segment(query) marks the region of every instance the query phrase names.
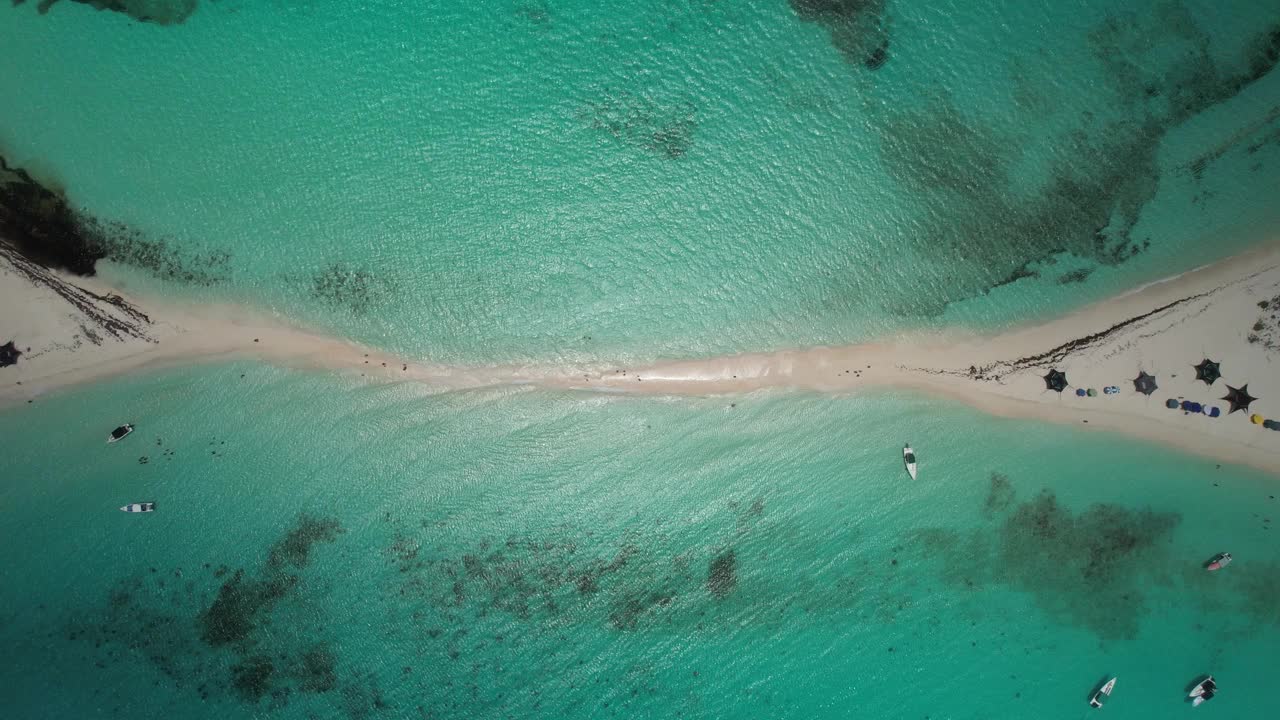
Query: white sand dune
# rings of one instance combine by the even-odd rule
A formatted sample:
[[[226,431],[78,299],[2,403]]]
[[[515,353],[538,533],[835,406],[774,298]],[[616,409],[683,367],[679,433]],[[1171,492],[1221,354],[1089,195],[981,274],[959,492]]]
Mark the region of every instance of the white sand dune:
[[[450,389],[519,383],[564,389],[670,395],[731,394],[768,389],[847,393],[874,387],[896,386],[945,395],[996,415],[1031,418],[1129,435],[1191,452],[1280,474],[1280,434],[1250,423],[1246,412],[1227,415],[1226,386],[1247,384],[1257,400],[1251,411],[1280,418],[1280,381],[1265,342],[1249,341],[1254,323],[1280,311],[1258,307],[1280,294],[1280,245],[1269,245],[1081,309],[1058,319],[993,336],[946,334],[896,337],[872,344],[792,350],[660,363],[646,368],[590,367],[450,367],[420,363],[255,314],[243,307],[183,306],[131,297],[91,280],[59,276],[32,279],[39,269],[15,267],[12,257],[0,257],[0,304],[21,310],[0,316],[0,342],[13,338],[25,353],[16,365],[0,369],[0,405],[18,404],[58,388],[127,372],[191,362],[248,357],[296,367],[359,373],[376,380],[415,381]],[[1164,408],[1167,398],[1198,400],[1223,409],[1217,420]],[[1223,378],[1210,387],[1195,379],[1193,365],[1207,356],[1222,363]],[[1052,367],[1065,371],[1072,386],[1065,394],[1048,391],[1041,376]],[[1131,381],[1141,369],[1156,375],[1160,388],[1151,398],[1135,392]],[[1076,398],[1074,388],[1097,388],[1098,397]],[[1119,385],[1121,394],[1105,397],[1101,392],[1106,385]]]

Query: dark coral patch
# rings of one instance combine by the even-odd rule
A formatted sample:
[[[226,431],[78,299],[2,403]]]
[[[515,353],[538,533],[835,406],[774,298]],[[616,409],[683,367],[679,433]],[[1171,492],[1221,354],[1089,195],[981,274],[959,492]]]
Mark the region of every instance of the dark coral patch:
[[[256,703],[270,691],[273,685],[272,680],[275,673],[275,668],[270,657],[263,655],[253,655],[231,666],[232,680],[232,686],[244,701]]]
[[[156,568],[118,583],[108,595],[102,612],[79,614],[71,624],[70,639],[91,641],[99,655],[98,666],[145,657],[179,689],[191,689],[204,701],[219,693],[254,706],[266,699],[269,711],[282,708],[295,693],[325,694],[344,685],[332,645],[317,638],[314,615],[301,620],[279,605],[287,598],[309,603],[312,599],[302,593],[309,587],[297,573],[310,564],[315,544],[331,542],[343,531],[335,520],[304,515],[270,547],[257,573],[218,566],[211,574],[226,579],[213,596],[194,579],[175,584],[172,579],[184,577],[180,569],[162,573]],[[342,709],[363,715],[386,706],[375,689],[368,690],[357,677],[349,682],[358,698],[368,698],[369,702],[351,705],[349,696],[333,700]]]
[[[938,528],[921,531],[917,536],[931,556],[942,557],[946,581],[974,589],[985,583],[1004,585],[1027,593],[1049,614],[1092,631],[1104,639],[1134,638],[1147,611],[1144,597],[1154,583],[1169,583],[1175,562],[1168,552],[1168,544],[1181,516],[1099,502],[1077,513],[1059,503],[1054,493],[1046,490],[1032,499],[1018,504],[1004,476],[993,475],[992,488],[984,505],[990,524],[966,534]]]
[[[654,97],[622,91],[608,94],[604,100],[587,103],[582,113],[587,123],[592,129],[603,132],[625,145],[668,159],[675,159],[683,156],[691,149],[696,128],[696,108],[688,102],[658,99]]]
[[[802,20],[819,24],[828,31],[832,44],[848,62],[862,65],[871,70],[879,69],[888,59],[889,34],[886,10],[887,0],[790,0],[790,5],[798,17]]]
[[[736,552],[731,548],[714,557],[709,565],[706,583],[708,592],[715,598],[720,599],[728,597],[733,591],[737,584]]]
[[[358,315],[363,315],[393,294],[394,284],[386,278],[371,271],[355,268],[343,263],[333,263],[299,282],[311,297],[333,307],[340,307]]]
[[[11,168],[0,156],[0,237],[27,259],[43,267],[63,270],[79,276],[95,276],[97,260],[108,259],[145,270],[164,280],[209,287],[227,281],[230,276],[230,253],[216,251],[203,253],[181,250],[168,240],[148,238],[125,224],[93,218],[72,207],[63,192],[50,189],[21,168]]]
[[[992,473],[990,480],[990,487],[984,505],[984,510],[988,515],[992,513],[1001,513],[1007,510],[1015,499],[1016,493],[1008,477],[1000,473]]]
[[[940,85],[924,102],[878,105],[881,161],[892,178],[915,197],[921,220],[906,240],[941,266],[964,268],[929,290],[890,300],[888,309],[903,316],[936,316],[951,303],[978,296],[1014,278],[1026,277],[1065,253],[1098,266],[1118,266],[1146,249],[1151,242],[1134,231],[1147,204],[1155,197],[1162,169],[1158,156],[1166,135],[1194,116],[1241,93],[1277,65],[1277,27],[1268,28],[1245,42],[1244,68],[1234,71],[1218,65],[1208,35],[1181,4],[1167,3],[1150,16],[1116,15],[1093,28],[1088,41],[1105,83],[1097,88],[1097,107],[1083,107],[1072,127],[1029,140],[1008,135],[1001,120],[989,122],[982,114],[957,107]],[[1024,172],[1028,153],[1052,152],[1054,158],[1040,178],[1029,181]],[[1080,278],[1078,272],[1052,276],[1072,283]],[[1028,126],[1039,119],[1027,116]]]
[[[109,11],[124,14],[138,21],[162,25],[178,24],[184,22],[197,9],[197,0],[72,0],[75,2],[89,6],[101,11]],[[59,0],[40,0],[38,7],[39,14],[45,14]],[[26,0],[13,0],[13,5],[22,5]]]
[[[268,568],[276,568],[286,565],[299,569],[306,567],[309,562],[312,548],[315,544],[333,542],[343,530],[339,522],[332,518],[317,518],[303,513],[297,520],[294,527],[279,541],[272,548],[268,557]]]
[[[63,194],[49,189],[21,168],[11,168],[0,156],[0,237],[17,248],[24,256],[46,267],[61,269],[76,275],[90,276],[95,273],[95,263],[106,256],[106,251],[98,238],[85,231],[78,215],[69,205]]]

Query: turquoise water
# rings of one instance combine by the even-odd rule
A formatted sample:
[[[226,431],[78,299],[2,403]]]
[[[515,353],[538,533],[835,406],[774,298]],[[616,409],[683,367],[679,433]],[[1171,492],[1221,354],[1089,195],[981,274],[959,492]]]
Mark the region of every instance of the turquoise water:
[[[131,377],[55,394],[0,414],[6,472],[0,486],[0,645],[0,705],[14,718],[745,717],[1053,718],[1086,716],[1088,692],[1111,673],[1121,678],[1105,713],[1144,720],[1179,713],[1188,682],[1213,671],[1223,692],[1200,712],[1270,718],[1280,710],[1268,672],[1280,662],[1280,555],[1273,537],[1276,479],[1099,434],[1002,420],[917,395],[762,394],[708,399],[633,398],[512,388],[452,393],[243,364]],[[1280,119],[1274,3],[869,3],[846,21],[779,0],[613,4],[566,2],[297,4],[202,1],[183,23],[159,26],[73,2],[0,8],[0,41],[11,69],[0,77],[0,154],[65,192],[115,243],[102,274],[155,295],[245,302],[407,355],[452,363],[630,361],[850,342],[917,328],[1000,327],[1049,315],[1249,247],[1279,219]],[[920,454],[921,481],[906,482],[897,448],[911,440]],[[129,419],[139,430],[120,445],[102,444],[106,431]],[[1227,548],[1238,562],[1211,576],[1199,564]],[[116,506],[156,500],[153,515],[121,515]]]
[[[0,78],[0,118],[0,145],[12,161],[63,187],[88,214],[166,246],[196,285],[161,284],[152,273],[117,267],[131,285],[268,306],[365,341],[443,362],[609,357],[627,361],[857,341],[905,329],[953,324],[999,326],[1056,311],[1228,254],[1258,240],[1279,216],[1273,199],[1280,182],[1276,77],[1269,34],[1280,18],[1270,3],[906,3],[865,3],[889,30],[888,61],[875,72],[841,54],[823,23],[802,20],[785,0],[610,4],[517,0],[485,6],[439,2],[336,4],[206,2],[183,24],[160,26],[66,2],[41,15],[29,4],[4,11],[0,42],[17,71]]]
[[[39,409],[0,416],[0,431],[28,441],[11,449],[15,480],[5,485],[0,638],[23,662],[0,665],[0,686],[11,717],[412,717],[847,717],[1077,717],[1093,684],[1108,673],[1121,677],[1109,714],[1152,719],[1182,712],[1183,684],[1211,670],[1225,689],[1207,712],[1265,718],[1280,710],[1268,680],[1280,638],[1280,559],[1271,528],[1278,509],[1274,479],[1058,426],[1018,425],[906,394],[845,398],[769,394],[682,401],[500,390],[431,395],[412,385],[381,386],[242,365],[130,379],[39,401]],[[103,431],[123,417],[140,418],[136,433],[118,446],[101,443]],[[911,437],[920,456],[921,480],[907,482],[897,447]],[[1229,571],[1209,576],[1199,563],[1223,546],[1238,558]],[[113,508],[136,499],[159,503],[152,516],[125,516]]]

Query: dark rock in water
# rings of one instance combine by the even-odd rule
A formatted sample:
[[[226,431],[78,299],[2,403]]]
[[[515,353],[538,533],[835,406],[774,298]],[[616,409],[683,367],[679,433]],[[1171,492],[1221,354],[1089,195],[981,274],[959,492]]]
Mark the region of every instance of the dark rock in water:
[[[714,598],[721,599],[726,597],[736,588],[736,555],[733,549],[728,549],[712,559],[709,566],[706,584],[708,590]]]
[[[124,14],[138,21],[162,25],[181,24],[197,9],[197,0],[71,0],[89,6],[101,11],[110,11]],[[41,0],[38,5],[38,12],[43,15],[59,0]],[[15,6],[23,4],[26,0],[11,0]]]
[[[17,349],[14,342],[11,341],[0,347],[0,367],[4,367],[16,364],[22,352]]]
[[[79,218],[62,193],[51,191],[21,168],[11,168],[0,156],[0,238],[15,247],[24,256],[44,267],[61,269],[77,275],[88,276],[95,274],[95,263],[106,256],[106,250],[98,239],[85,232]]]
[[[71,207],[65,195],[39,182],[23,169],[9,167],[0,156],[0,254],[35,284],[49,286],[86,314],[93,314],[81,306],[94,299],[109,302],[123,308],[128,304],[114,296],[97,297],[80,288],[68,289],[67,283],[42,276],[39,269],[60,269],[79,276],[94,276],[98,259],[108,259],[143,269],[164,280],[200,286],[210,286],[228,281],[230,256],[227,252],[190,253],[173,246],[165,239],[151,239],[121,223],[95,219]],[[70,298],[69,294],[86,297]]]

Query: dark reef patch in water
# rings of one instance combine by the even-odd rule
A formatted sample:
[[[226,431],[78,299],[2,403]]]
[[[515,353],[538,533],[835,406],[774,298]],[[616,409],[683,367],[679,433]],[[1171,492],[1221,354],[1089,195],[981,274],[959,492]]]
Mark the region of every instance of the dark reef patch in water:
[[[640,95],[625,91],[615,92],[607,91],[604,100],[586,103],[581,113],[584,122],[594,130],[604,132],[622,144],[668,159],[676,159],[685,155],[692,147],[694,133],[697,127],[695,106],[686,101],[660,99],[647,95]]]
[[[990,487],[984,505],[984,511],[988,516],[994,513],[1002,513],[1006,511],[1016,498],[1016,492],[1007,476],[1000,473],[992,473],[990,480]]]
[[[261,613],[267,612],[296,586],[298,578],[294,576],[280,575],[265,579],[246,579],[244,569],[239,569],[221,586],[214,601],[200,616],[201,638],[208,644],[215,647],[246,641],[257,626],[255,622]]]
[[[162,25],[181,24],[197,10],[197,0],[71,0],[92,7],[100,11],[110,11],[124,14],[138,21]],[[40,0],[37,7],[39,14],[46,14],[59,0]],[[15,6],[24,4],[25,0],[11,0]]]
[[[945,580],[975,590],[988,583],[1009,586],[1029,594],[1046,613],[1096,633],[1102,639],[1129,639],[1136,637],[1142,617],[1148,612],[1143,598],[1152,586],[1170,583],[1176,560],[1170,557],[1168,546],[1181,516],[1103,503],[1094,504],[1077,513],[1061,505],[1050,490],[1018,504],[1006,477],[996,474],[984,507],[989,524],[970,533],[934,528],[918,532],[917,539],[929,554],[943,558]]]
[[[313,615],[297,617],[298,602],[310,605],[309,586],[298,573],[310,564],[317,544],[333,542],[343,531],[336,520],[304,515],[266,551],[264,561],[256,573],[204,563],[205,578],[185,580],[181,568],[165,573],[155,568],[120,582],[110,591],[101,612],[80,614],[69,624],[70,639],[91,642],[98,655],[98,667],[145,658],[178,688],[194,690],[204,701],[221,694],[254,706],[265,700],[267,710],[282,708],[297,693],[321,695],[348,685],[352,690],[333,700],[349,717],[363,717],[386,704],[362,677],[343,679],[338,671],[339,663],[331,644],[316,636],[316,625],[324,622]],[[280,607],[285,598],[291,599],[290,607]]]
[[[256,630],[259,619],[299,585],[300,577],[292,572],[307,567],[313,545],[322,542],[333,542],[343,530],[337,520],[317,518],[303,513],[288,532],[270,548],[267,559],[256,577],[248,577],[243,569],[238,570],[221,587],[214,601],[200,616],[201,638],[212,647],[245,643]]]
[[[849,63],[862,65],[871,70],[879,69],[888,59],[889,34],[888,29],[887,0],[790,0],[791,8],[801,20],[818,24],[827,30],[832,44]]]
[[[45,267],[65,270],[75,275],[90,276],[95,273],[95,263],[107,255],[97,238],[85,232],[78,214],[68,205],[65,194],[50,189],[35,179],[24,169],[10,167],[0,155],[0,238],[17,248],[23,256]]]
[[[275,674],[275,669],[270,657],[263,655],[252,655],[232,665],[231,670],[233,687],[245,702],[256,703],[273,689],[272,679]]]
[[[99,220],[71,207],[64,193],[48,187],[20,168],[11,168],[0,156],[0,238],[30,262],[45,268],[61,269],[78,276],[95,276],[97,260],[107,259],[142,269],[164,280],[202,286],[210,286],[225,282],[230,278],[230,254],[225,252],[192,252],[181,250],[165,239],[149,239],[123,223]]]
[[[706,582],[708,592],[716,599],[722,599],[729,596],[737,585],[736,555],[732,547],[714,557],[709,564]]]
[[[758,541],[759,523],[766,513],[764,497],[727,501],[728,511],[718,518],[720,539],[714,552],[684,549],[671,537],[680,530],[664,521],[624,532],[616,543],[595,544],[593,531],[567,527],[544,530],[533,536],[512,536],[500,541],[479,541],[449,550],[428,536],[414,537],[408,529],[418,524],[395,525],[389,533],[383,556],[388,566],[388,595],[409,609],[400,626],[444,659],[465,663],[470,650],[495,641],[515,648],[511,635],[547,636],[566,626],[586,624],[619,632],[693,632],[721,622],[728,612],[745,603],[753,605],[761,622],[777,622],[796,602],[790,587],[775,602],[755,587],[749,599],[739,579],[739,562],[744,546]],[[704,535],[684,547],[704,548]]]
[[[356,315],[364,315],[394,294],[395,286],[389,280],[370,271],[356,268],[344,263],[334,263],[304,278],[289,278],[293,283],[302,287],[310,297],[332,307],[343,308]]]
[[[1161,172],[1158,154],[1166,135],[1195,115],[1238,95],[1276,66],[1276,25],[1241,43],[1247,54],[1233,70],[1215,62],[1222,52],[1210,52],[1210,37],[1176,1],[1149,15],[1116,14],[1090,30],[1089,46],[1106,84],[1097,86],[1096,108],[1083,106],[1073,127],[1030,138],[1011,135],[1006,120],[988,123],[980,113],[957,107],[944,87],[938,85],[919,101],[870,105],[878,117],[881,161],[891,177],[913,195],[921,220],[908,240],[937,267],[964,267],[928,291],[890,300],[888,310],[903,316],[937,316],[951,303],[978,296],[1052,258],[1068,254],[1102,267],[1121,264],[1143,251],[1151,240],[1134,232],[1145,206],[1155,197]],[[1025,172],[1030,154],[1052,153],[1053,159],[1039,179],[1029,182]],[[1018,127],[1039,127],[1039,116],[1029,116]],[[1014,105],[1000,110],[1017,114],[1037,112]]]
[[[1063,285],[1081,283],[1087,280],[1093,272],[1095,268],[1081,268],[1069,271],[1059,276],[1056,283]]]

